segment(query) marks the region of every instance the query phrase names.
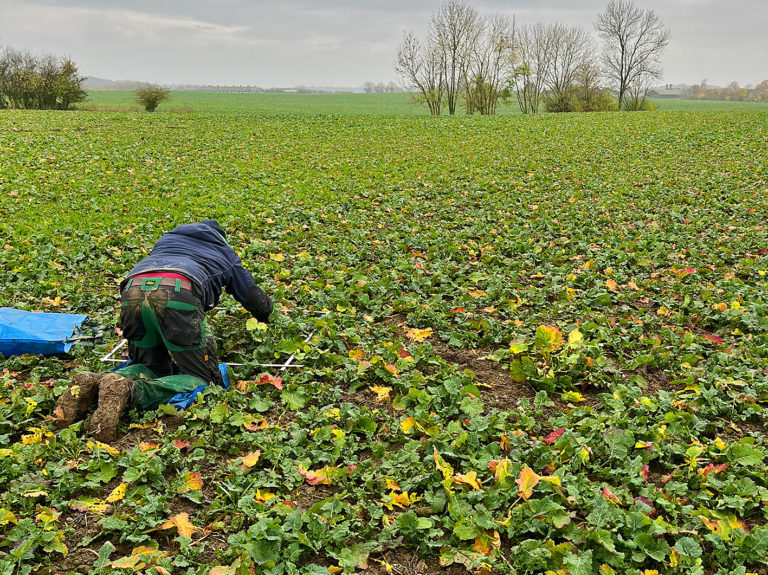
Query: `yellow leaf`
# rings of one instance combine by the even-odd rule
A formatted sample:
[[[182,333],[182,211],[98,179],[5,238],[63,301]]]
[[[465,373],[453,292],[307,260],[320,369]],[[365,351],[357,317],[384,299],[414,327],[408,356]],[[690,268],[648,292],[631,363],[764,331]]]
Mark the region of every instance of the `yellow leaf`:
[[[336,575],[343,572],[342,568],[338,566],[329,566],[327,569],[330,574],[332,575]]]
[[[583,339],[583,334],[577,329],[573,329],[569,334],[568,343],[571,347],[575,347],[582,343]]]
[[[363,359],[364,353],[362,349],[353,349],[348,352],[348,354],[349,358],[354,360],[355,361],[359,361]]]
[[[468,293],[472,298],[477,299],[479,298],[487,295],[487,293],[481,290],[469,290]]]
[[[254,499],[259,502],[264,503],[276,497],[275,494],[268,491],[263,491],[257,489],[255,496],[254,494]]]
[[[452,466],[444,461],[444,460],[439,454],[436,448],[433,445],[434,454],[434,458],[436,470],[440,471],[445,479],[451,477],[454,473]]]
[[[0,509],[0,525],[5,525],[9,523],[17,524],[17,519],[13,512],[5,509]]]
[[[527,466],[521,470],[519,477],[515,482],[519,485],[519,496],[526,500],[532,495],[534,487],[539,483],[540,476]]]
[[[250,468],[254,466],[258,462],[260,455],[260,450],[256,451],[248,454],[240,458],[242,463],[245,467]]]
[[[370,390],[376,394],[376,401],[386,401],[390,400],[390,393],[393,388],[384,386],[375,385],[370,387]]]
[[[401,489],[398,483],[394,480],[390,478],[386,478],[385,480],[387,488],[394,491],[394,490],[398,491]]]
[[[566,391],[560,396],[564,401],[577,403],[585,401],[585,398],[579,392],[571,391]]]
[[[453,476],[454,481],[457,483],[461,483],[470,485],[475,490],[481,489],[482,485],[477,478],[477,474],[475,471],[471,471],[465,474],[458,474]]]
[[[612,279],[609,278],[609,279],[605,281],[605,283],[609,290],[612,291],[616,292],[620,291],[618,284]]]
[[[563,337],[560,329],[556,326],[540,326],[536,329],[535,340],[535,347],[545,353],[551,353],[560,349],[563,344]]]
[[[120,451],[112,447],[107,444],[97,441],[93,441],[89,440],[85,445],[91,450],[97,448],[106,452],[112,455],[119,455]]]
[[[405,419],[401,423],[401,429],[405,434],[409,434],[413,427],[417,425],[415,418],[411,416]]]
[[[721,302],[713,306],[714,308],[715,309],[721,312],[723,312],[727,311],[728,307],[727,304]]]
[[[127,483],[122,483],[116,487],[106,499],[106,502],[110,503],[118,501],[124,499],[126,492]]]
[[[278,262],[283,262],[285,258],[283,254],[269,254],[269,256],[270,260]]]
[[[419,329],[417,328],[411,328],[405,333],[408,338],[418,342],[423,342],[428,338],[432,336],[433,332],[432,328]]]
[[[166,529],[177,528],[179,536],[190,538],[197,528],[190,522],[188,514],[186,512],[182,512],[162,524],[159,529],[163,530]]]
[[[201,490],[203,486],[203,480],[201,474],[198,472],[188,472],[184,474],[184,479],[185,487],[189,490]]]

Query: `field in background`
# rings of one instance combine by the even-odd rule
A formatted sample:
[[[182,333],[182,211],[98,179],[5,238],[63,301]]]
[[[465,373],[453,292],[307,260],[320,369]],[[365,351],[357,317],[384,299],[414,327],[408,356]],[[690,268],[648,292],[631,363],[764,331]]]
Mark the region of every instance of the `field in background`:
[[[16,357],[3,360],[0,373],[0,572],[245,574],[412,573],[666,573],[766,573],[768,549],[768,446],[765,411],[768,400],[768,123],[766,107],[648,113],[431,118],[401,95],[256,95],[176,94],[166,107],[193,107],[197,113],[108,111],[0,112],[0,306],[88,314],[108,332],[95,349],[77,345],[69,358]],[[50,413],[73,371],[104,368],[97,359],[115,345],[119,280],[172,226],[211,217],[225,225],[231,244],[280,309],[268,326],[247,324],[248,315],[228,295],[210,316],[224,361],[236,362],[231,390],[210,389],[193,408],[129,414],[113,446],[92,443],[81,424],[57,431]],[[304,369],[266,375],[258,363],[282,362],[293,352]],[[122,108],[129,94],[92,93],[93,104]],[[326,318],[301,312],[331,310]]]
[[[395,116],[429,116],[425,105],[415,102],[415,95],[402,93],[390,94],[255,94],[188,92],[172,92],[171,100],[161,104],[160,111],[180,113],[204,112],[209,113],[237,113],[263,115],[315,115],[319,114],[338,115]],[[141,107],[132,100],[132,91],[89,91],[89,99],[77,106],[82,109],[114,111],[127,110],[139,111]],[[654,99],[661,111],[686,110],[734,110],[749,109],[768,110],[768,104],[682,100],[676,99]],[[519,113],[519,108],[515,100],[499,106],[498,114],[503,116]]]

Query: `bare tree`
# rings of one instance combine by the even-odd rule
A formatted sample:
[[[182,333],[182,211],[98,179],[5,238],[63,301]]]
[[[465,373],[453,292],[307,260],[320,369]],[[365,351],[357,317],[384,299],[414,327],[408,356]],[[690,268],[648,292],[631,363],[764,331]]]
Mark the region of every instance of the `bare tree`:
[[[651,81],[661,77],[660,57],[670,40],[670,32],[664,28],[663,23],[653,10],[642,11],[630,0],[610,0],[604,12],[599,14],[594,26],[605,43],[603,55],[604,71],[617,88],[619,109],[637,109],[638,102],[641,106]]]
[[[465,83],[467,113],[494,114],[501,94],[514,72],[515,56],[515,22],[500,14],[492,14],[480,20],[480,35],[472,50]]]
[[[470,63],[472,49],[481,31],[477,11],[463,0],[447,0],[438,11],[432,14],[430,36],[431,42],[437,49],[443,69],[443,73],[445,84],[445,93],[449,114],[455,114],[458,97]]]
[[[573,26],[566,26],[558,23],[547,26],[547,31],[549,51],[548,58],[549,64],[546,69],[548,94],[547,99],[547,111],[560,112],[572,111],[573,107],[570,100],[573,95],[574,86],[578,73],[593,60],[592,40],[584,28]]]
[[[411,32],[405,32],[402,42],[398,49],[395,62],[395,70],[407,85],[417,89],[421,97],[427,104],[432,115],[441,115],[445,88],[444,71],[441,55],[436,48],[428,43],[423,43]]]
[[[521,111],[525,114],[538,112],[544,92],[551,65],[551,29],[540,22],[535,24],[521,27],[517,35],[517,47],[520,64],[515,68],[514,81],[514,88]]]

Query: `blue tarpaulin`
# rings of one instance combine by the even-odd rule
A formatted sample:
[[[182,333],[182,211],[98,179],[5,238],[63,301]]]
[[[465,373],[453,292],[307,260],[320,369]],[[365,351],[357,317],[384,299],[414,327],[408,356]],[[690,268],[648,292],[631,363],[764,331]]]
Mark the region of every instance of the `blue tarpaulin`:
[[[87,315],[30,312],[11,308],[0,308],[0,354],[7,357],[12,355],[31,354],[51,354],[66,353],[79,338],[75,336],[83,322],[87,319]]]

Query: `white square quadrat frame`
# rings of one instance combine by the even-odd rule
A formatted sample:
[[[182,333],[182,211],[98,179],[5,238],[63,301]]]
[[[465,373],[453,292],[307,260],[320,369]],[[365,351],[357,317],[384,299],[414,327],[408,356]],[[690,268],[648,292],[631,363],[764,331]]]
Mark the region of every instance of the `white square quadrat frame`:
[[[280,368],[280,371],[284,371],[290,368],[301,368],[305,365],[293,363],[295,356],[295,351],[283,364],[265,363],[255,364],[257,367]],[[102,362],[113,362],[124,363],[125,359],[114,358],[115,353],[128,343],[128,339],[123,339],[103,357],[99,360]],[[330,314],[331,310],[321,311],[316,311],[302,310],[303,315],[316,315],[324,317]],[[314,330],[302,341],[307,344],[315,334],[317,330]],[[245,364],[239,363],[226,363],[227,366],[240,366]]]

